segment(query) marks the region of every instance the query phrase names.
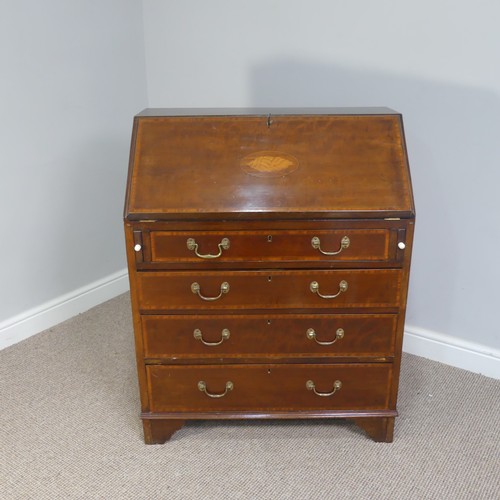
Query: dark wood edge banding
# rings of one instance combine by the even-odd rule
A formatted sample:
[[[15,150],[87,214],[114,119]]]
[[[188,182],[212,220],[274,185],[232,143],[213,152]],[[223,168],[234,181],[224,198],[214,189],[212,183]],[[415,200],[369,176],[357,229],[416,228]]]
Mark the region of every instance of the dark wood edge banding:
[[[221,412],[212,411],[208,412],[180,412],[158,413],[141,413],[140,417],[144,420],[163,420],[177,419],[188,420],[211,420],[232,419],[236,420],[243,419],[294,419],[313,418],[317,419],[328,418],[393,417],[398,416],[398,411],[389,409],[387,410],[359,410],[351,411],[347,410],[329,411],[331,410],[321,411],[294,410],[286,411],[265,411],[237,412],[233,411]]]

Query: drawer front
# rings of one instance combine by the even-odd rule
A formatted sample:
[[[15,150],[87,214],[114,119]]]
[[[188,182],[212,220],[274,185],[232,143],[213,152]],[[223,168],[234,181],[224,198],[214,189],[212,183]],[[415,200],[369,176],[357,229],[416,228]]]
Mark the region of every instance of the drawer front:
[[[223,271],[207,272],[137,272],[137,281],[140,306],[141,311],[192,310],[270,309],[290,308],[297,309],[322,309],[372,307],[395,308],[399,305],[400,291],[401,271],[394,269],[376,269],[378,270],[282,271],[239,271],[227,272]]]
[[[253,316],[227,315],[160,316],[152,315],[142,316],[142,322],[145,357],[150,358],[172,357],[181,358],[206,357],[217,358],[226,355],[240,356],[277,355],[314,356],[322,355],[361,356],[393,356],[397,315],[302,315],[292,314],[290,315],[257,315]]]
[[[301,410],[347,410],[387,409],[392,373],[392,364],[382,364],[297,365],[275,364],[257,365],[193,366],[150,365],[147,368],[151,412],[214,411]]]
[[[341,229],[337,230],[305,230],[204,232],[196,231],[187,232],[173,231],[150,231],[151,262],[157,263],[176,262],[205,262],[209,264],[217,261],[226,262],[245,262],[324,261],[380,261],[384,262],[394,259],[396,254],[396,239],[391,237],[391,231],[387,229]]]

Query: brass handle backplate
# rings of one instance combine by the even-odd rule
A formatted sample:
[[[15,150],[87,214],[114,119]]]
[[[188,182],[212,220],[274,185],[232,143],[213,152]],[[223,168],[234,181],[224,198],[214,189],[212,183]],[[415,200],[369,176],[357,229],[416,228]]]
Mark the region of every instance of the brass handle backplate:
[[[348,287],[348,283],[344,280],[342,280],[339,284],[339,290],[336,294],[330,295],[322,295],[319,291],[319,286],[318,282],[314,281],[310,283],[310,289],[312,293],[315,293],[320,297],[324,299],[333,299],[337,297],[342,293],[347,291]]]
[[[230,331],[226,328],[222,330],[221,335],[221,340],[217,342],[208,342],[203,339],[203,337],[202,333],[200,329],[196,329],[193,331],[193,335],[196,340],[200,340],[204,345],[209,346],[217,346],[221,344],[226,340],[230,339]]]
[[[230,289],[229,283],[225,282],[221,283],[220,291],[219,295],[214,297],[207,297],[202,295],[200,290],[200,286],[198,282],[193,282],[191,285],[191,289],[192,293],[197,294],[202,300],[209,301],[214,301],[220,299],[223,295],[228,293]]]
[[[222,393],[211,393],[207,391],[206,381],[199,381],[198,383],[198,387],[199,391],[203,392],[208,396],[212,398],[220,398],[226,396],[229,392],[233,390],[234,386],[232,382],[231,381],[227,381],[225,387],[225,391]]]
[[[197,257],[205,259],[214,259],[220,257],[222,254],[223,250],[226,250],[230,248],[230,240],[224,237],[218,245],[219,251],[217,254],[202,254],[198,253],[198,245],[194,238],[189,238],[186,243],[189,250],[194,251]]]
[[[314,382],[311,380],[306,381],[306,386],[307,390],[313,391],[317,396],[326,397],[328,397],[334,395],[337,391],[341,389],[343,383],[339,380],[335,380],[334,383],[334,387],[332,391],[330,392],[319,392],[316,390]]]
[[[313,340],[320,345],[325,346],[331,345],[338,341],[339,340],[343,339],[345,334],[344,330],[341,328],[337,328],[335,339],[331,341],[319,341],[316,337],[316,333],[314,329],[310,328],[306,331],[306,335],[308,339]]]
[[[323,255],[332,256],[340,254],[343,250],[348,248],[350,245],[350,240],[348,236],[344,236],[341,241],[340,246],[340,248],[336,251],[330,252],[322,250],[320,246],[321,242],[319,237],[316,236],[311,239],[311,244],[313,248],[319,250]]]

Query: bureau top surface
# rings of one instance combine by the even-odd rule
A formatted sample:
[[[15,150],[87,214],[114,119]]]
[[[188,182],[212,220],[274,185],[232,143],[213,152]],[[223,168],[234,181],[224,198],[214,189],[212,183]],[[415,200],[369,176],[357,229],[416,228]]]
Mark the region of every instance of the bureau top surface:
[[[268,219],[413,217],[414,207],[401,116],[386,108],[286,109],[261,108],[257,109],[161,110],[146,110],[135,116],[125,210],[125,217],[130,220],[257,219]]]

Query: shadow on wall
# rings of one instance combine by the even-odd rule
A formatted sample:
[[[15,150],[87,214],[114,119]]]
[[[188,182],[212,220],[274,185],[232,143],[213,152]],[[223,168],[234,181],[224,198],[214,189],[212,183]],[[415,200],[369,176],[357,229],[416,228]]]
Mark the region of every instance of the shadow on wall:
[[[500,280],[500,266],[489,266],[488,262],[498,262],[499,235],[497,230],[499,221],[496,201],[500,175],[499,163],[500,157],[500,96],[491,91],[372,71],[339,66],[329,66],[290,59],[271,61],[254,66],[250,75],[251,96],[250,101],[253,106],[389,106],[403,114],[417,209],[417,222],[407,320],[410,324],[500,348],[500,340],[491,326],[496,324],[493,298],[497,295],[495,281]],[[469,336],[471,331],[477,332],[474,339]]]

